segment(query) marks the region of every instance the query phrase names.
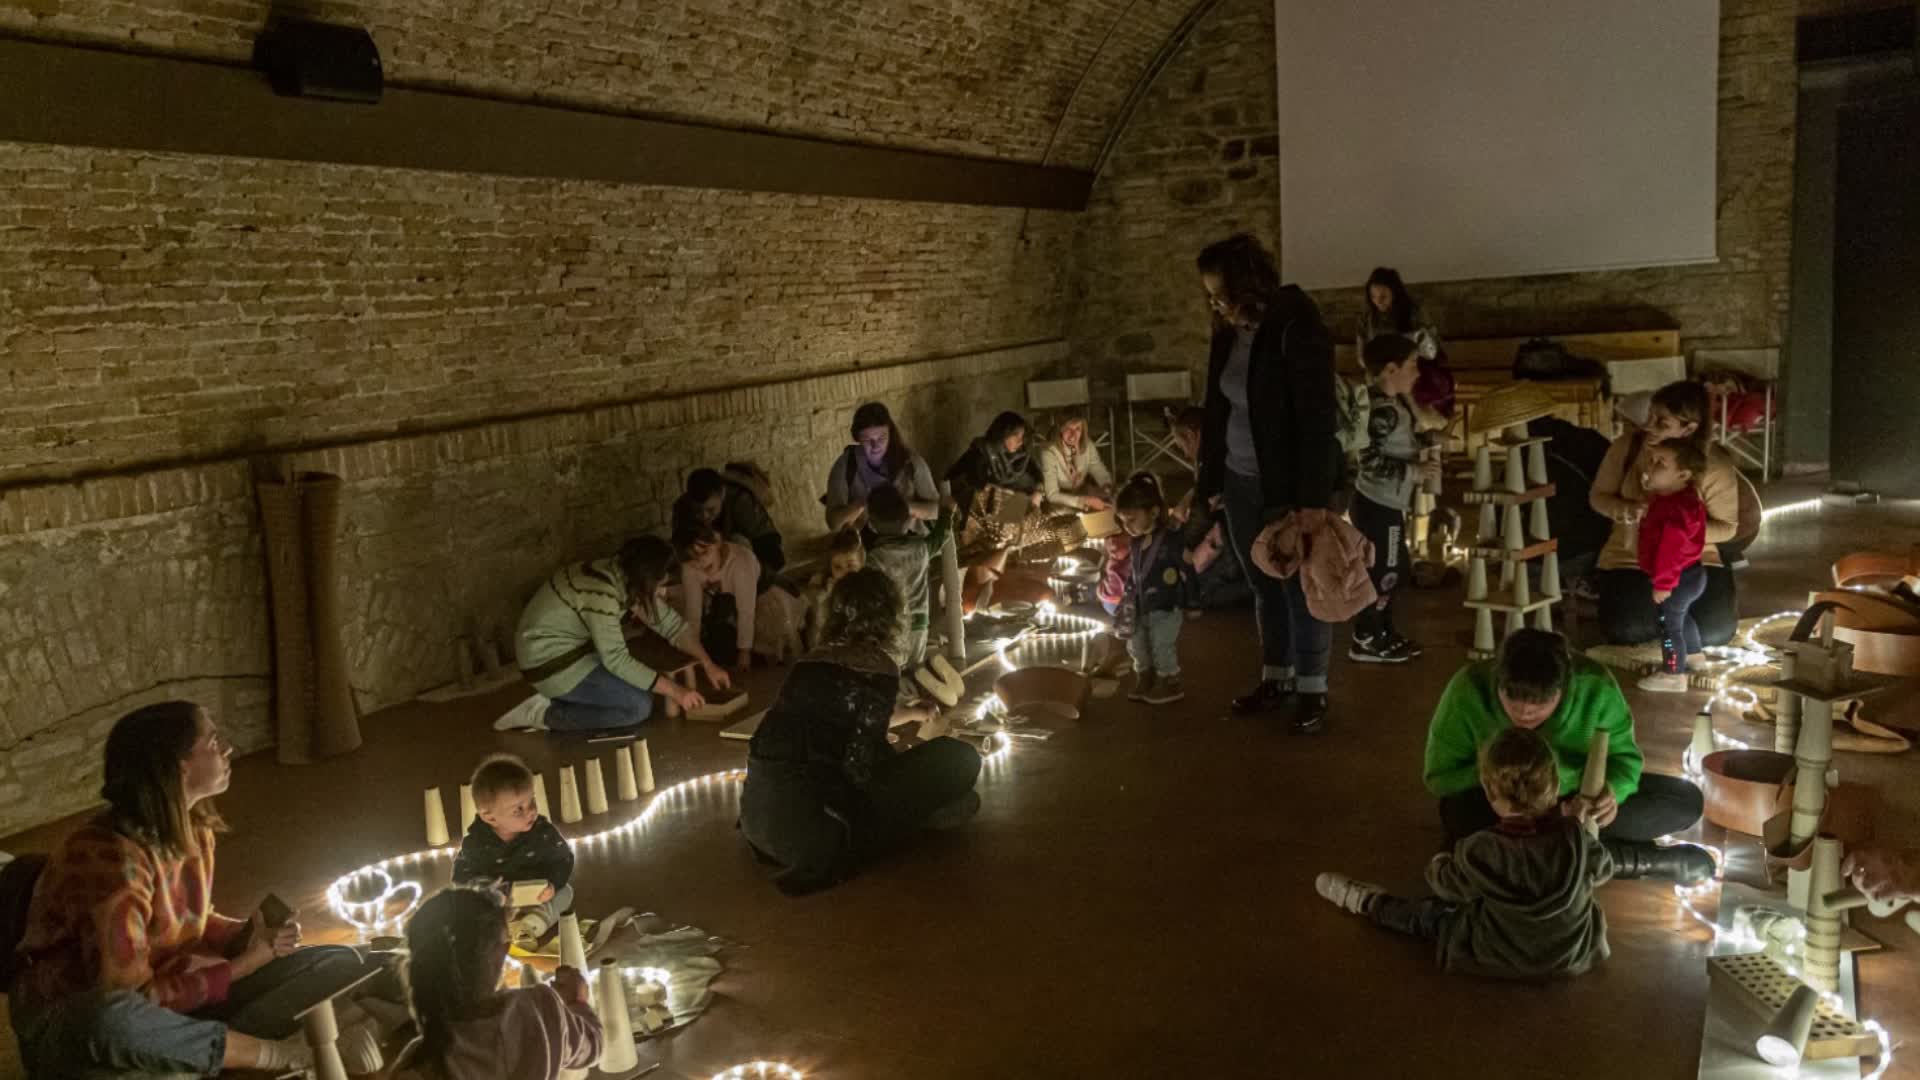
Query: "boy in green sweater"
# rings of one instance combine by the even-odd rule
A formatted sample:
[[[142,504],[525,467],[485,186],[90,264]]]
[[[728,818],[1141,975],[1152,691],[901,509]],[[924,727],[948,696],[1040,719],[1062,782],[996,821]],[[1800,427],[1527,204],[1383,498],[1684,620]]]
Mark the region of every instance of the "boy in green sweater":
[[[1701,881],[1713,874],[1712,855],[1693,845],[1658,846],[1655,839],[1692,827],[1703,813],[1703,793],[1681,778],[1642,773],[1643,757],[1634,737],[1632,715],[1615,679],[1603,666],[1586,657],[1572,654],[1564,637],[1550,631],[1525,629],[1508,636],[1495,660],[1467,665],[1452,677],[1435,710],[1426,746],[1424,780],[1429,791],[1440,798],[1441,819],[1451,841],[1494,825],[1498,819],[1478,778],[1479,749],[1505,728],[1520,727],[1537,731],[1553,751],[1559,779],[1559,809],[1567,817],[1593,817],[1614,859],[1618,878],[1657,876],[1685,882]],[[1607,730],[1610,739],[1606,790],[1590,801],[1577,793],[1594,731]]]

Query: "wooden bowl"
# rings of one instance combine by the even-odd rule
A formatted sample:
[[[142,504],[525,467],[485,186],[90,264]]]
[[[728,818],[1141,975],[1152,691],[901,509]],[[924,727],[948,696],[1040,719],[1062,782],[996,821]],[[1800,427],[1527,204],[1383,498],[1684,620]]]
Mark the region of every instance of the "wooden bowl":
[[[1790,779],[1795,769],[1793,756],[1763,750],[1726,750],[1709,753],[1703,761],[1706,820],[1730,830],[1758,837],[1763,836],[1765,823],[1779,813],[1791,809],[1794,785]]]
[[[1037,713],[1049,713],[1071,720],[1080,718],[1090,695],[1091,683],[1086,676],[1076,671],[1055,667],[1028,667],[1003,674],[995,681],[995,693],[1010,715],[1032,718]]]

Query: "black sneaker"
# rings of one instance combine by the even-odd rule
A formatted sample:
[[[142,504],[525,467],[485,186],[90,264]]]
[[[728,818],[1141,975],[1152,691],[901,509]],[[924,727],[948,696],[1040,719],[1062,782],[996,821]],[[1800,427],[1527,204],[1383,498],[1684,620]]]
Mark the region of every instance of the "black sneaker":
[[[1420,645],[1395,632],[1392,636],[1393,644],[1397,646],[1409,659],[1421,657],[1423,651]]]
[[[1148,702],[1153,700],[1152,696],[1155,692],[1156,676],[1154,672],[1144,672],[1136,675],[1134,687],[1126,695],[1128,700],[1138,702]]]
[[[1185,699],[1184,691],[1180,677],[1176,675],[1158,677],[1149,687],[1144,690],[1139,700],[1152,705],[1170,704]]]
[[[1328,697],[1326,693],[1314,693],[1302,692],[1296,694],[1293,709],[1288,724],[1290,733],[1297,735],[1319,735],[1325,730],[1328,713]]]
[[[1232,700],[1230,708],[1233,713],[1247,715],[1269,711],[1288,703],[1294,695],[1293,679],[1279,680],[1264,679],[1249,692]]]
[[[1405,651],[1403,642],[1389,635],[1381,634],[1373,637],[1363,638],[1355,637],[1347,655],[1351,660],[1364,663],[1395,664],[1404,663],[1412,659],[1412,655]]]

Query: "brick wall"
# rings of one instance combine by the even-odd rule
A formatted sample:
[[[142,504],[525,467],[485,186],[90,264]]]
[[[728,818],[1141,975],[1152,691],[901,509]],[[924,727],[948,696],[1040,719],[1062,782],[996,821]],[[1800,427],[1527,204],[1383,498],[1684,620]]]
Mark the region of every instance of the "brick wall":
[[[1203,364],[1207,323],[1191,261],[1201,246],[1238,229],[1251,229],[1274,245],[1285,223],[1278,221],[1273,5],[1270,0],[1223,0],[1160,77],[1121,137],[1076,234],[1072,338],[1075,354],[1109,373],[1148,366],[1174,367]],[[1470,337],[1679,325],[1686,348],[1777,348],[1784,342],[1787,315],[1796,76],[1793,59],[1795,9],[1791,0],[1724,0],[1721,9],[1718,262],[1710,265],[1413,285],[1445,336]],[[1358,284],[1353,289],[1315,294],[1332,325],[1344,336],[1361,311]]]

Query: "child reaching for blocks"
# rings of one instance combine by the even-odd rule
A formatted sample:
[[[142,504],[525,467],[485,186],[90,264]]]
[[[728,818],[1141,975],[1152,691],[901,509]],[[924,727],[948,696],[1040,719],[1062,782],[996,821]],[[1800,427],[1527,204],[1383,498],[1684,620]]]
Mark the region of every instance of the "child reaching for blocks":
[[[529,949],[572,907],[573,891],[569,885],[574,863],[572,848],[553,823],[537,813],[532,773],[519,757],[498,753],[483,760],[473,773],[470,786],[477,815],[465,833],[451,875],[455,884],[503,884],[509,898],[515,882],[544,881],[547,885],[534,902],[518,909],[511,928],[513,942]]]
[[[902,629],[891,652],[904,673],[913,670],[925,661],[930,619],[929,563],[949,539],[956,508],[951,498],[944,499],[939,516],[923,534],[911,532],[915,522],[906,498],[895,488],[880,487],[870,493],[867,507],[869,524],[876,535],[866,553],[867,564],[887,575],[899,589],[903,600]]]
[[[1683,692],[1688,688],[1687,657],[1702,651],[1701,634],[1689,611],[1706,589],[1706,572],[1700,560],[1704,551],[1707,510],[1694,482],[1705,473],[1707,461],[1699,444],[1683,441],[1668,441],[1647,448],[1640,482],[1649,502],[1638,532],[1638,563],[1651,582],[1653,600],[1661,618],[1662,668],[1638,681],[1639,689],[1660,692]]]
[[[1315,886],[1321,897],[1380,926],[1434,942],[1440,968],[1449,972],[1518,979],[1579,975],[1608,955],[1604,914],[1593,902],[1593,889],[1613,877],[1613,861],[1606,848],[1575,819],[1558,812],[1559,777],[1551,747],[1532,729],[1509,727],[1487,743],[1480,756],[1480,781],[1500,821],[1492,828],[1470,834],[1430,861],[1425,876],[1435,896],[1413,900],[1392,896],[1379,887],[1335,873],[1320,873]]]
[[[1158,482],[1149,472],[1135,473],[1116,496],[1117,517],[1129,541],[1122,621],[1131,619],[1131,635],[1127,638],[1137,678],[1128,699],[1155,705],[1173,703],[1184,699],[1178,650],[1179,635],[1185,619],[1185,604],[1191,572],[1179,533],[1170,523],[1166,503]]]

